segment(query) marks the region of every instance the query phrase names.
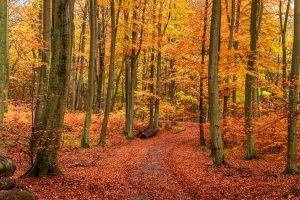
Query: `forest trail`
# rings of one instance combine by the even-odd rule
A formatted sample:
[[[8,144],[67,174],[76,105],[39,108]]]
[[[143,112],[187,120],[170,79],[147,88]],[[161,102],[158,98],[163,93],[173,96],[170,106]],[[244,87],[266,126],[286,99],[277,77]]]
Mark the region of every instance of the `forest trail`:
[[[132,141],[114,142],[112,146],[94,147],[89,149],[73,148],[62,148],[60,163],[64,176],[58,177],[49,177],[38,179],[27,178],[19,180],[19,184],[26,187],[41,199],[127,199],[131,200],[176,199],[284,199],[290,196],[295,197],[300,197],[299,178],[284,176],[280,174],[283,167],[282,163],[265,160],[246,161],[239,155],[233,155],[226,157],[231,167],[216,168],[211,166],[211,159],[207,153],[199,149],[198,144],[197,124],[180,133],[165,132],[147,140],[136,139]],[[21,167],[20,171],[25,171]]]

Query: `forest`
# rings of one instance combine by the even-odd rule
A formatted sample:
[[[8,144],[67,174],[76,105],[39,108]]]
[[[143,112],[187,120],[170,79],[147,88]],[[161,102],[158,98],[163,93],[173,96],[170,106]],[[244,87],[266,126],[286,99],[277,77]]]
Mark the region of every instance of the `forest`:
[[[300,0],[0,0],[0,199],[30,200],[35,199],[126,199],[130,200],[187,199],[300,199],[300,142],[298,136],[300,129]]]

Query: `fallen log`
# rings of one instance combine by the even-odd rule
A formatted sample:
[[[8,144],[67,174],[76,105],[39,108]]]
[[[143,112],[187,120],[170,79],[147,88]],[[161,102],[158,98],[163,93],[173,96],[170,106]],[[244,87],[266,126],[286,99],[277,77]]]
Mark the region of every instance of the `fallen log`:
[[[9,177],[13,175],[16,169],[16,165],[14,161],[10,158],[4,157],[0,157],[0,177]]]
[[[137,135],[137,137],[141,138],[142,139],[147,139],[154,136],[158,133],[158,130],[153,128],[146,128],[144,129],[143,129],[140,131],[139,132]]]

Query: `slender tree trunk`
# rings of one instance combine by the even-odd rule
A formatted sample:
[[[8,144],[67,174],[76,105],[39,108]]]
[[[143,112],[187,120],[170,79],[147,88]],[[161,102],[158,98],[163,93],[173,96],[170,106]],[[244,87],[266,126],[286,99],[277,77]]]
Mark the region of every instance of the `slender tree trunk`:
[[[228,15],[230,14],[227,14],[228,18],[229,28],[230,32],[228,44],[228,48],[229,52],[232,48],[233,46],[234,33],[235,17],[235,0],[232,0],[231,7],[231,16]],[[228,108],[228,104],[230,93],[230,92],[228,87],[226,87],[224,91],[224,95],[223,110],[223,114],[224,130],[226,130],[227,122],[226,124],[226,119],[229,113]],[[229,82],[229,77],[227,77],[225,81],[226,84],[230,83]],[[225,2],[228,3],[228,1]]]
[[[96,36],[97,10],[97,6],[98,1],[96,0],[90,0],[90,48],[89,59],[88,80],[88,95],[86,113],[85,121],[83,131],[81,143],[81,147],[88,148],[90,147],[89,141],[90,129],[91,119],[93,111],[94,83],[94,76],[96,61],[96,42],[97,44]]]
[[[112,95],[114,83],[115,60],[116,38],[117,31],[116,22],[115,3],[115,2],[116,1],[112,0],[110,1],[111,9],[111,42],[110,61],[109,76],[108,81],[107,92],[105,106],[104,116],[101,129],[100,135],[100,139],[99,144],[105,144],[105,140],[107,128],[109,117],[110,112]]]
[[[244,105],[245,113],[245,126],[247,141],[247,151],[246,158],[249,159],[254,159],[257,157],[255,147],[254,141],[253,122],[252,123],[253,117],[253,91],[255,86],[254,83],[254,77],[250,73],[255,73],[254,65],[255,65],[256,48],[257,48],[256,44],[257,40],[257,14],[259,6],[259,0],[252,0],[251,11],[251,20],[250,27],[251,37],[250,46],[251,54],[249,55],[248,66],[247,70],[251,72],[246,74],[245,93],[245,107]]]
[[[112,105],[111,110],[113,113],[114,109],[116,100],[119,88],[119,84],[121,79],[121,76],[124,70],[124,59],[122,62],[122,66],[117,77],[116,81],[116,85],[112,100]]]
[[[287,1],[285,17],[283,21],[282,14],[282,0],[280,0],[279,10],[280,24],[281,33],[282,49],[282,66],[283,64],[282,73],[282,84],[284,92],[285,97],[287,97],[287,75],[287,48],[286,39],[287,25],[288,21],[289,13],[290,8],[291,0],[289,0]]]
[[[223,165],[225,163],[224,156],[223,144],[220,126],[219,106],[218,97],[219,99],[218,88],[218,61],[220,46],[219,44],[220,42],[221,14],[221,0],[213,0],[212,13],[211,26],[210,41],[209,64],[209,75],[208,73],[209,81],[209,103],[210,123],[211,141],[211,145],[213,161],[214,165],[219,166]]]
[[[241,0],[237,0],[237,4],[236,15],[235,20],[236,18],[235,27],[235,34],[237,35],[239,31],[240,23],[241,6]],[[233,105],[232,108],[232,113],[235,114],[236,114],[237,105],[236,107],[237,101],[237,91],[235,88],[232,92],[232,101]],[[234,42],[234,49],[237,50],[239,49],[239,42],[240,41],[236,40]],[[234,84],[237,80],[237,77],[235,76],[233,76],[233,82]]]
[[[128,111],[129,113],[128,118],[129,116],[128,130],[127,134],[127,138],[130,139],[134,138],[133,133],[134,113],[135,93],[136,86],[137,80],[137,74],[138,54],[138,50],[136,46],[137,44],[138,34],[137,30],[138,28],[137,19],[138,21],[138,17],[137,8],[138,10],[137,0],[133,0],[133,11],[132,18],[133,22],[132,27],[132,45],[133,47],[131,53],[131,78],[130,91],[128,96],[129,98],[129,102],[128,100],[129,106]]]
[[[129,12],[128,8],[125,7],[124,12],[124,21],[125,25],[124,42],[125,40],[124,50],[123,55],[124,53],[125,74],[125,124],[124,135],[127,136],[129,131],[129,126],[130,122],[129,117],[129,93],[131,92],[130,90],[131,76],[130,61],[129,50],[129,46],[128,46],[130,41],[129,36],[128,30],[129,28]]]
[[[6,100],[5,96],[6,96],[7,91],[6,90],[6,82],[8,81],[9,77],[8,75],[9,71],[9,62],[8,55],[9,57],[8,50],[8,2],[7,0],[3,0],[0,5],[0,25],[1,29],[0,30],[0,124],[2,121],[3,123]]]
[[[83,23],[82,23],[80,40],[81,40],[79,48],[81,55],[78,59],[78,64],[80,61],[80,68],[79,73],[78,80],[76,84],[76,88],[75,105],[75,109],[76,111],[79,107],[79,105],[81,93],[83,81],[83,73],[85,61],[85,58],[83,54],[85,53],[86,47],[86,24],[88,8],[88,1],[87,1],[84,8],[83,19]]]
[[[50,55],[51,49],[50,45],[51,39],[51,1],[49,0],[44,0],[42,4],[43,5],[42,12],[42,24],[43,22],[42,31],[43,49],[41,53],[42,60],[42,64],[39,71],[38,94],[36,95],[38,95],[34,117],[34,123],[33,132],[31,136],[30,143],[30,149],[29,151],[32,157],[35,153],[35,149],[36,150],[34,145],[38,142],[34,140],[37,140],[39,138],[39,134],[38,130],[41,130],[41,126],[43,125],[43,112],[45,104],[45,100],[47,91],[47,83],[48,79],[47,74],[47,68],[50,63]]]
[[[287,160],[287,164],[285,169],[285,173],[292,174],[299,174],[299,170],[297,164],[297,125],[297,121],[299,113],[298,107],[299,103],[299,84],[300,62],[300,0],[295,0],[294,9],[294,37],[293,52],[292,61],[291,78],[291,82],[289,90],[289,105],[288,128],[288,145]]]
[[[169,94],[171,102],[172,105],[175,106],[176,106],[176,83],[175,79],[172,79],[170,83],[169,90]],[[170,75],[171,77],[175,75],[175,71],[174,67],[175,63],[175,59],[173,57],[170,61]]]
[[[156,85],[156,97],[155,104],[154,123],[154,128],[158,128],[159,124],[159,118],[160,100],[160,91],[161,83],[160,85],[161,80],[161,76],[162,58],[162,39],[163,35],[162,30],[162,21],[163,3],[161,0],[160,5],[158,19],[157,30],[158,35],[158,40],[157,59],[157,66]]]
[[[152,21],[153,21],[152,27],[153,25],[152,36],[152,45],[150,63],[151,61],[150,68],[150,93],[154,96],[150,97],[149,115],[149,127],[154,127],[154,104],[155,96],[154,98],[155,93],[154,88],[154,82],[155,60],[155,52],[154,43],[156,36],[155,29],[157,21],[156,20],[156,7],[157,1],[155,0],[153,0],[153,17]]]
[[[106,8],[103,6],[101,6],[100,10],[101,20],[101,24],[99,21],[99,31],[98,38],[100,42],[99,45],[99,65],[98,84],[97,90],[96,107],[96,113],[100,113],[101,109],[101,105],[102,101],[101,102],[103,91],[103,86],[105,70],[105,60],[106,36]]]
[[[200,93],[199,110],[200,114],[199,119],[200,137],[200,146],[206,146],[204,134],[204,126],[203,126],[205,122],[204,102],[204,75],[203,70],[201,70],[200,75]],[[206,43],[208,20],[208,14],[209,4],[208,0],[205,0],[204,16],[203,27],[204,27],[202,37],[201,57],[201,63],[203,67],[205,63],[206,47]]]
[[[67,90],[69,81],[68,77],[70,73],[70,57],[72,49],[71,46],[71,22],[70,13],[71,0],[52,0],[52,17],[53,21],[51,46],[54,51],[52,51],[51,66],[47,96],[45,107],[43,114],[43,124],[41,138],[34,164],[30,170],[26,174],[26,176],[37,177],[52,175],[60,175],[61,173],[58,164],[58,156],[61,138],[61,132],[63,125],[66,106],[67,94]]]

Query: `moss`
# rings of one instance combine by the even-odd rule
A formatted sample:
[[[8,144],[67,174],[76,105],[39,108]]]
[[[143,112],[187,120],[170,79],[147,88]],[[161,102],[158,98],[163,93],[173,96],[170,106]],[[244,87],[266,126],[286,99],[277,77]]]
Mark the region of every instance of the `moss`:
[[[283,170],[283,174],[289,175],[287,174],[292,175],[300,175],[300,171],[299,173],[298,168],[297,170],[289,168],[290,167],[286,167],[284,171]]]
[[[127,136],[126,139],[129,140],[135,140],[135,137],[133,136]]]

